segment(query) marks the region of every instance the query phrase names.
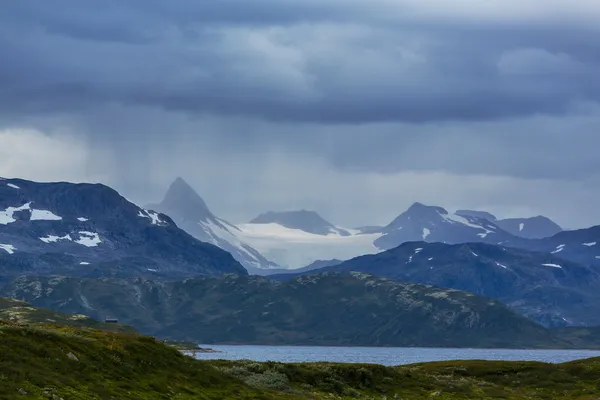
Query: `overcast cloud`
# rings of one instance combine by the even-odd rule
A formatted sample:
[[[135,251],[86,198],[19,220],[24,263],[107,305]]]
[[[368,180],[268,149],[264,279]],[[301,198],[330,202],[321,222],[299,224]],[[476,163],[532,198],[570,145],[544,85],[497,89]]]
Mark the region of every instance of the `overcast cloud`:
[[[315,209],[335,223],[346,226],[386,223],[415,201],[455,208],[482,208],[503,216],[546,214],[564,226],[576,228],[600,223],[600,156],[600,8],[595,0],[510,0],[496,1],[458,0],[271,0],[137,1],[22,0],[4,3],[0,20],[0,175],[41,180],[99,181],[110,185],[140,204],[158,200],[172,179],[180,175],[194,185],[218,215],[233,222],[243,222],[266,210]]]

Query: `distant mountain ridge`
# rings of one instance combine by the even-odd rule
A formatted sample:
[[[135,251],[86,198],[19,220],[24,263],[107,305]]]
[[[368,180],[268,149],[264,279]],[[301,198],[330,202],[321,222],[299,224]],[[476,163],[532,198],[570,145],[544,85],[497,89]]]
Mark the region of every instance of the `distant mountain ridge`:
[[[158,204],[151,204],[145,207],[171,216],[178,226],[200,241],[213,244],[228,252],[251,273],[261,275],[267,273],[269,269],[279,268],[277,264],[267,259],[255,249],[241,239],[239,228],[228,222],[215,216],[209,209],[202,197],[186,182],[181,178],[177,178],[170,186],[162,202]]]
[[[475,242],[496,243],[511,240],[515,237],[503,230],[492,222],[478,217],[453,214],[441,207],[425,205],[417,202],[382,229],[383,235],[375,241],[375,245],[383,250],[391,249],[405,242],[419,241],[449,243],[449,244]]]
[[[538,216],[526,218],[516,218],[498,219],[493,215],[484,211],[460,210],[455,213],[465,217],[474,217],[486,219],[494,223],[504,230],[515,236],[530,239],[540,239],[552,236],[564,230],[561,227],[550,219],[544,216]]]
[[[180,277],[203,276],[218,276],[224,273],[247,273],[228,253],[215,246],[199,242],[177,227],[173,221],[165,215],[141,208],[128,201],[111,188],[98,184],[76,184],[64,182],[41,183],[17,179],[0,179],[0,281],[24,274],[85,276],[89,277],[110,276],[124,277],[143,276],[172,279]]]
[[[593,226],[589,228],[569,231],[563,231],[551,237],[533,240],[522,240],[507,244],[512,247],[522,248],[534,251],[549,253],[557,257],[597,268],[600,267],[600,226]]]
[[[310,233],[321,235],[337,234],[343,236],[348,236],[351,234],[347,230],[337,227],[324,219],[316,211],[299,210],[299,211],[271,212],[261,214],[250,222],[250,224],[278,224],[287,228],[294,229],[298,229]]]
[[[393,279],[404,282],[410,282],[464,290],[501,301],[520,313],[547,326],[587,325],[600,325],[600,315],[597,311],[600,303],[600,270],[564,260],[554,255],[480,243],[473,243],[450,245],[439,243],[409,242],[382,253],[358,257],[339,264],[297,274],[275,275],[270,278],[282,281],[301,275],[307,275],[325,272],[346,272],[355,271]]]

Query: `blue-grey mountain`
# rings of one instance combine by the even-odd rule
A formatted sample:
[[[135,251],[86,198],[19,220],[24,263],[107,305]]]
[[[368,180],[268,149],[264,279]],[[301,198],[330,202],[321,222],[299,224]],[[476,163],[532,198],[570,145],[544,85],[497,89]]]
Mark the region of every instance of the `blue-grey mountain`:
[[[358,257],[343,263],[304,273],[313,274],[327,271],[346,272],[355,271],[389,278],[404,282],[410,282],[457,289],[500,300],[516,311],[547,326],[588,325],[600,325],[600,270],[561,259],[554,255],[480,243],[450,245],[439,243],[410,242],[378,254]],[[285,280],[293,278],[295,274],[271,276],[272,279]]]
[[[505,231],[491,221],[475,216],[463,216],[451,213],[442,207],[430,206],[415,202],[409,209],[401,214],[382,230],[383,235],[374,242],[377,247],[383,250],[391,249],[403,243],[415,241],[438,242],[452,244],[474,242],[482,242],[495,244],[516,239],[513,235]]]
[[[173,219],[179,227],[200,241],[213,244],[228,252],[252,274],[264,275],[271,269],[279,268],[277,264],[267,259],[256,250],[239,238],[240,230],[234,225],[214,215],[210,210],[200,195],[188,184],[181,178],[177,178],[170,186],[162,202],[146,206],[146,208],[164,213]]]
[[[128,201],[111,188],[100,184],[40,183],[17,179],[0,180],[0,280],[6,280],[21,274],[82,276],[89,277],[112,276],[119,277],[152,276],[159,279],[171,279],[196,276],[219,276],[225,273],[247,274],[245,270],[231,255],[215,246],[200,242],[179,228],[168,216],[141,208]]]
[[[552,220],[544,216],[538,216],[526,218],[518,218],[498,219],[493,215],[484,211],[460,210],[455,213],[461,216],[482,218],[492,222],[504,230],[515,236],[530,239],[538,239],[550,237],[562,231],[562,228]]]

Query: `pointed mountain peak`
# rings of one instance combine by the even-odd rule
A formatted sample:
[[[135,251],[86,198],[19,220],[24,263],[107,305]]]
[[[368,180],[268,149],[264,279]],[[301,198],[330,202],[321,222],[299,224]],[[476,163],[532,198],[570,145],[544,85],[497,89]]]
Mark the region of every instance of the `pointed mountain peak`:
[[[212,215],[208,207],[200,195],[182,178],[178,177],[170,186],[163,200],[159,206],[160,210],[168,214],[170,212],[174,214],[184,215],[188,218],[192,218],[198,220],[204,220]]]

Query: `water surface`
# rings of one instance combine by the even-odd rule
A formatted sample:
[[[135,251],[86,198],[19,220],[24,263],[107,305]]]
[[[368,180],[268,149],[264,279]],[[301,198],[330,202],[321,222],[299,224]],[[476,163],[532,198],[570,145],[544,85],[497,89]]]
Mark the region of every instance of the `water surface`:
[[[289,362],[334,362],[379,364],[390,366],[434,361],[475,359],[480,360],[535,361],[557,363],[592,357],[600,357],[600,351],[582,350],[533,350],[487,349],[421,348],[343,347],[278,346],[239,346],[217,345],[200,345],[219,351],[218,353],[196,353],[196,359],[213,359],[266,361]]]

